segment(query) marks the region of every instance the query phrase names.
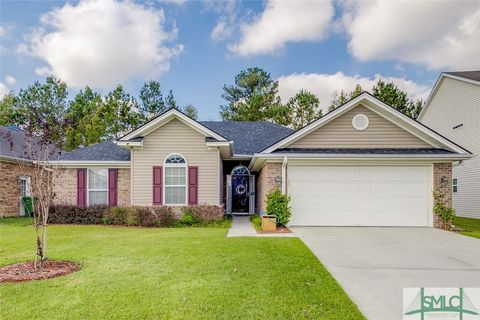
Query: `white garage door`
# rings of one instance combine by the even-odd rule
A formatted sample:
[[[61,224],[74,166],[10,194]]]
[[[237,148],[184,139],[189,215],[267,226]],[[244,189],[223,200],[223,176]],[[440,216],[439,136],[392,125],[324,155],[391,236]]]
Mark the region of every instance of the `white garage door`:
[[[303,226],[429,226],[430,177],[429,167],[425,166],[407,167],[401,166],[300,166],[288,165],[288,192],[291,197],[292,215],[290,225]]]

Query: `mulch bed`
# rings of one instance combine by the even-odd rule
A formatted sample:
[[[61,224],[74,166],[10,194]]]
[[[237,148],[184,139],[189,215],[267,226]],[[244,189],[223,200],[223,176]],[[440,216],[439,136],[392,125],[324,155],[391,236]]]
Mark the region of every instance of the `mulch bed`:
[[[257,230],[257,233],[264,234],[268,234],[285,233],[292,233],[292,232],[289,228],[277,227],[276,231],[267,231]]]
[[[20,282],[47,279],[69,274],[77,271],[81,268],[78,264],[66,261],[48,261],[44,262],[43,268],[35,270],[33,261],[28,261],[6,266],[0,269],[0,283],[13,282]]]

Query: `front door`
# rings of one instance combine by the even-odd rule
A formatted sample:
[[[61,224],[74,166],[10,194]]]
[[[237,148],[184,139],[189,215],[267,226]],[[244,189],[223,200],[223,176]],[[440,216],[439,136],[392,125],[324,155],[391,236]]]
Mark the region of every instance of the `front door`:
[[[249,175],[232,175],[232,213],[248,213],[249,211],[248,186],[249,184]]]

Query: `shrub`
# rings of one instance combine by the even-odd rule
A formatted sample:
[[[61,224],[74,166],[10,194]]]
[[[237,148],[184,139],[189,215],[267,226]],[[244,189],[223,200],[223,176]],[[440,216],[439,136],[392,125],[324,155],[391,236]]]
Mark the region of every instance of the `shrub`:
[[[158,217],[156,213],[152,208],[146,207],[140,207],[142,208],[137,208],[138,218],[139,224],[140,226],[151,227],[157,226],[159,225],[159,221]]]
[[[123,207],[113,207],[108,210],[106,214],[108,218],[109,224],[118,225],[125,225],[127,224],[128,212],[127,208]]]
[[[187,226],[191,226],[200,222],[201,220],[196,217],[194,212],[193,207],[183,207],[182,210],[182,216],[178,221],[179,225]]]
[[[49,210],[49,223],[56,224],[99,224],[103,223],[104,214],[108,207],[103,206],[78,207],[74,205],[52,205]]]
[[[185,208],[189,208],[189,212],[196,220],[201,221],[208,220],[206,221],[220,220],[224,217],[225,213],[225,211],[223,207],[222,206],[218,206],[205,204],[201,204],[199,205],[188,207],[183,207]]]
[[[289,205],[290,201],[290,197],[281,193],[280,189],[276,189],[267,194],[267,198],[266,203],[267,205],[266,210],[269,215],[275,215],[277,222],[277,226],[286,226],[290,220],[291,214],[291,209]]]
[[[157,220],[158,226],[163,227],[172,227],[175,225],[176,221],[175,216],[171,207],[167,207],[163,206],[161,207],[154,207],[153,210],[157,216]]]
[[[435,202],[433,211],[439,218],[442,224],[442,228],[447,230],[451,230],[452,228],[453,220],[456,216],[455,209],[447,207],[445,203],[445,195],[443,194],[435,193],[434,191],[434,196]]]
[[[125,207],[126,213],[126,224],[130,226],[136,226],[140,225],[140,219],[139,212],[139,208],[135,207],[127,207],[126,209]]]

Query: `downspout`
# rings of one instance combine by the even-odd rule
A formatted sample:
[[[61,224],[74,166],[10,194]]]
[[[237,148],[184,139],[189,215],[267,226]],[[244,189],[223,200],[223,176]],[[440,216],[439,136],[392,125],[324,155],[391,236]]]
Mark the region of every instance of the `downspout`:
[[[454,167],[459,167],[463,165],[463,160],[459,160],[461,161],[455,162],[451,165]]]
[[[287,180],[286,182],[287,176],[287,166],[288,160],[287,156],[284,156],[282,164],[282,194],[286,194],[287,192]]]

